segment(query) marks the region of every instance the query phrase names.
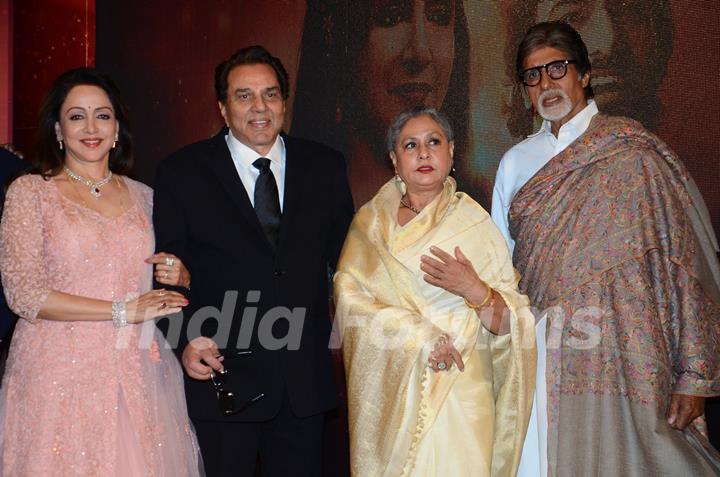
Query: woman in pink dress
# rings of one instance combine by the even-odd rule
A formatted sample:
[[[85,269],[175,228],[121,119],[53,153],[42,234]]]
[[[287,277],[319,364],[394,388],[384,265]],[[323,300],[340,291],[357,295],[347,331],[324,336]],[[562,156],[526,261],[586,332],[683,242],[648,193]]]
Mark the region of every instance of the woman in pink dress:
[[[0,269],[9,306],[20,316],[11,345],[6,371],[0,392],[0,476],[194,476],[200,474],[201,464],[198,445],[187,417],[181,371],[178,363],[151,319],[180,311],[187,301],[179,292],[152,289],[152,263],[162,262],[158,281],[170,285],[189,279],[178,259],[161,254],[151,257],[154,247],[151,188],[124,176],[131,166],[132,146],[124,107],[112,80],[90,69],[74,69],[63,74],[55,81],[42,108],[35,174],[25,175],[14,181],[8,190],[0,230]]]

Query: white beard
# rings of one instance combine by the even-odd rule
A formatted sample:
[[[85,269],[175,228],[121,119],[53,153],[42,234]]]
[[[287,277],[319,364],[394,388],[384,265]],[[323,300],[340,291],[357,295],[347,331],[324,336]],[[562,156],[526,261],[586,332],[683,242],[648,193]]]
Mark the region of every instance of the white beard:
[[[572,103],[569,96],[561,89],[557,88],[544,91],[538,98],[538,104],[537,108],[540,115],[544,119],[551,122],[557,121],[567,116],[572,110]],[[557,96],[561,98],[555,105],[546,108],[543,104],[546,98]]]

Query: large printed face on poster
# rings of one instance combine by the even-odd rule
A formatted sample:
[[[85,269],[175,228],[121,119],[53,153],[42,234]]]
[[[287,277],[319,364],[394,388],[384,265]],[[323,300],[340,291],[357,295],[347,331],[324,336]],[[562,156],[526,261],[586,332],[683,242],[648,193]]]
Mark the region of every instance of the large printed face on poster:
[[[720,212],[720,195],[717,191],[720,105],[718,101],[720,50],[696,48],[698,43],[718,44],[720,33],[719,6],[710,0],[689,3],[666,0],[324,0],[259,2],[251,9],[248,2],[221,1],[214,10],[203,4],[188,3],[176,10],[165,0],[148,6],[133,0],[121,7],[114,2],[98,2],[98,65],[113,74],[125,92],[137,131],[140,176],[152,177],[153,164],[142,163],[143,155],[155,161],[183,145],[210,136],[222,125],[212,90],[213,67],[241,47],[260,43],[281,58],[290,74],[291,88],[285,125],[291,134],[322,141],[346,153],[356,206],[365,203],[394,173],[385,146],[385,131],[392,118],[406,108],[421,104],[437,107],[450,118],[456,136],[455,173],[461,188],[488,208],[497,165],[505,151],[541,125],[516,78],[515,58],[517,47],[527,29],[538,21],[559,20],[572,24],[584,38],[592,62],[591,83],[601,112],[636,118],[674,147],[698,181],[717,228]],[[162,19],[149,26],[147,18]]]
[[[537,117],[529,108],[525,92],[516,80],[515,58],[517,46],[528,28],[539,21],[560,20],[571,24],[583,35],[593,64],[592,84],[599,107],[604,113],[631,116],[654,129],[661,111],[657,93],[673,48],[670,3],[662,0],[617,1],[609,0],[515,0],[463,2],[459,0],[371,0],[367,2],[334,2],[323,0],[309,0],[304,25],[292,132],[327,142],[345,151],[349,159],[353,191],[358,204],[368,199],[393,174],[384,147],[384,133],[392,118],[408,107],[424,104],[438,108],[449,116],[458,137],[457,177],[462,187],[487,205],[494,174],[501,156],[508,148],[538,127]]]

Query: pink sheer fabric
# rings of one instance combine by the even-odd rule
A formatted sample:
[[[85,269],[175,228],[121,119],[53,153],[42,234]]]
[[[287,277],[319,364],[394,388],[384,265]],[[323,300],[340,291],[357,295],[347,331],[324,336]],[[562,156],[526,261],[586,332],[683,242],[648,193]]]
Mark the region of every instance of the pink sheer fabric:
[[[132,298],[151,289],[152,268],[143,261],[153,252],[154,242],[151,218],[152,190],[125,177],[135,203],[119,217],[108,218],[62,196],[53,180],[44,180],[38,175],[27,175],[16,180],[8,191],[0,232],[0,271],[9,305],[20,317],[12,342],[6,372],[0,391],[0,476],[193,476],[201,474],[199,448],[187,415],[181,367],[152,322],[115,329],[110,322],[62,322],[36,319],[50,289],[103,300]]]

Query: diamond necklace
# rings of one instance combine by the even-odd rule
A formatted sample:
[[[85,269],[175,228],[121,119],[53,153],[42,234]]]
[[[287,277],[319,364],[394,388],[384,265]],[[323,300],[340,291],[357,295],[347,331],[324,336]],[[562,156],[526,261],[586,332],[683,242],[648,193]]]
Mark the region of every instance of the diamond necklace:
[[[410,210],[416,214],[419,214],[420,212],[421,211],[417,209],[408,203],[407,204],[403,198],[401,198],[400,201],[401,205]]]
[[[113,176],[112,170],[111,172],[110,170],[108,176],[98,181],[94,181],[86,178],[75,173],[70,169],[66,166],[64,166],[64,171],[70,178],[74,180],[82,183],[89,187],[91,196],[92,195],[96,198],[100,198],[102,194],[100,188],[104,186],[110,182]]]

